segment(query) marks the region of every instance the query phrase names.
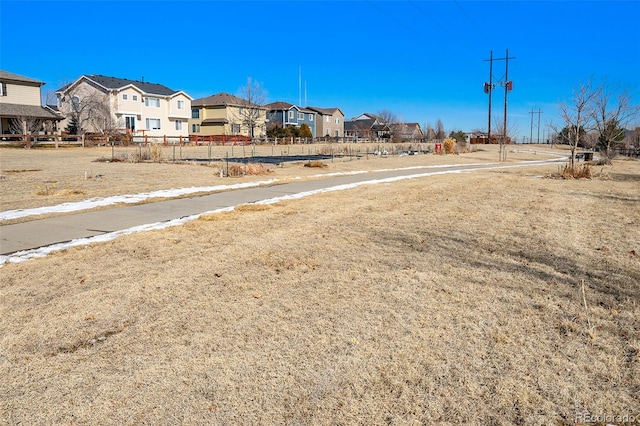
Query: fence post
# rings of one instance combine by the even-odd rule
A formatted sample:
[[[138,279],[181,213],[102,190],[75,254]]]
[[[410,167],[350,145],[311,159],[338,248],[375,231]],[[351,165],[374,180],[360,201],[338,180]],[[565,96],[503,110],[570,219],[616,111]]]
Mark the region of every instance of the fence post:
[[[167,138],[166,134],[164,135],[163,136],[163,143],[166,147],[167,143]]]

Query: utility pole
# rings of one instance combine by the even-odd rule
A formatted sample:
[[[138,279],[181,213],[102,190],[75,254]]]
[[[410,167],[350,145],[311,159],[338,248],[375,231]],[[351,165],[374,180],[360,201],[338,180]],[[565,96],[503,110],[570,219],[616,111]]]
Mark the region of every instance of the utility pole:
[[[490,53],[490,58],[485,61],[490,61],[490,77],[489,82],[484,84],[484,92],[489,94],[489,110],[488,131],[489,143],[491,143],[491,112],[492,92],[495,87],[493,83],[492,66],[493,61],[504,60],[506,65],[504,81],[499,80],[499,84],[503,86],[505,90],[504,101],[504,109],[503,132],[500,139],[499,157],[500,161],[506,161],[506,150],[504,146],[506,142],[507,128],[507,116],[508,96],[508,92],[512,91],[513,87],[513,82],[508,79],[508,63],[509,59],[515,59],[515,57],[509,57],[508,49],[506,49],[506,56],[503,58],[493,58],[491,50]]]
[[[531,113],[530,111],[531,117],[531,121],[530,140],[532,144],[533,124],[533,116],[534,114],[538,114],[537,130],[537,139],[536,143],[540,144],[540,116],[542,112],[539,107],[537,112],[532,108]]]
[[[490,51],[490,58],[484,61],[490,61],[489,78],[489,82],[484,84],[484,92],[488,94],[488,99],[489,97],[488,103],[488,142],[490,145],[491,141],[491,119],[492,97],[492,92],[494,87],[492,79],[493,78],[492,73],[492,66],[493,60],[492,51]]]

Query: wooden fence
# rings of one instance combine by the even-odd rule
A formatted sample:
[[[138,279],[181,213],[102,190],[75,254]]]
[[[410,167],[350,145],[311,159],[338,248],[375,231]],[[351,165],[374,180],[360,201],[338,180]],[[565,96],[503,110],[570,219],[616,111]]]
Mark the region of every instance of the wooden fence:
[[[26,148],[30,148],[33,146],[53,146],[58,149],[61,146],[85,146],[85,135],[68,135],[52,134],[48,135],[12,134],[0,134],[0,145],[17,146],[23,146]]]

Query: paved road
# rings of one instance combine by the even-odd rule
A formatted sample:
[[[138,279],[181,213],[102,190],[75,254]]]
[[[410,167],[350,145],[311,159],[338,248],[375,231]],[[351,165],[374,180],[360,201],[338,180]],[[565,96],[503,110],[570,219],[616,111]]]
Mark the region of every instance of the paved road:
[[[123,230],[152,223],[163,222],[247,203],[253,203],[278,197],[287,196],[339,186],[394,178],[437,173],[502,167],[495,164],[441,167],[429,167],[405,170],[397,170],[322,178],[269,186],[235,190],[194,197],[153,202],[138,205],[117,207],[101,210],[83,212],[56,217],[33,220],[17,224],[0,226],[0,255],[7,255],[21,251],[39,248],[83,238],[91,237]]]

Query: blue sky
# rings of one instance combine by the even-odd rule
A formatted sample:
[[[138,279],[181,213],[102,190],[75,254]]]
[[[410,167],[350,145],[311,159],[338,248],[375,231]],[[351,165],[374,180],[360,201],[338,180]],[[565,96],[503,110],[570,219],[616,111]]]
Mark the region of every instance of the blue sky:
[[[489,54],[501,59],[509,49],[509,77],[515,88],[509,95],[508,120],[521,138],[530,134],[532,111],[540,109],[542,129],[550,121],[558,125],[557,104],[570,96],[572,90],[580,81],[606,79],[611,85],[630,88],[640,103],[640,1],[429,1],[411,0],[379,1],[117,1],[0,1],[0,69],[45,81],[43,91],[54,90],[86,73],[150,81],[186,92],[195,99],[224,91],[237,95],[249,76],[263,84],[269,102],[279,101],[323,107],[340,107],[347,119],[365,112],[391,111],[404,121],[434,124],[440,118],[446,131],[487,129],[488,98],[481,87],[489,77]],[[493,107],[494,123],[502,116],[504,91],[495,90]],[[495,61],[493,69],[494,80],[504,79],[505,61]]]

